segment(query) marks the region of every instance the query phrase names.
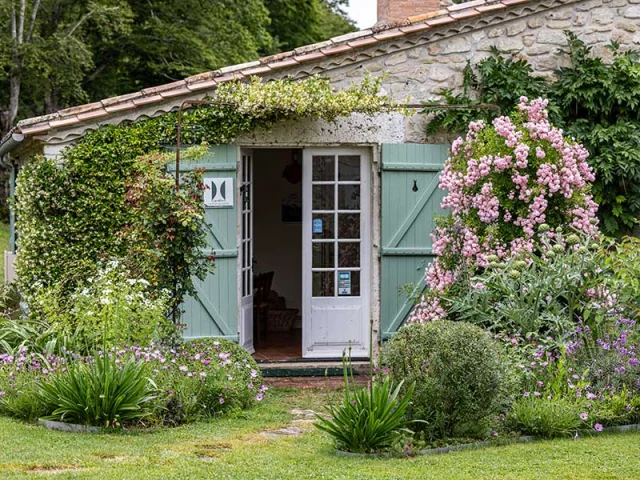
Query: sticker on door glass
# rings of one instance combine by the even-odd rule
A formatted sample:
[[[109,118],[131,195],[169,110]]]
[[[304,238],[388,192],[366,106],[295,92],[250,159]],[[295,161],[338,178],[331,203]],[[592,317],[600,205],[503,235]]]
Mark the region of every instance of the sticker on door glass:
[[[315,234],[319,234],[323,233],[323,220],[318,218],[314,219],[313,218],[312,227],[312,233]]]
[[[351,272],[338,272],[338,295],[351,295]]]

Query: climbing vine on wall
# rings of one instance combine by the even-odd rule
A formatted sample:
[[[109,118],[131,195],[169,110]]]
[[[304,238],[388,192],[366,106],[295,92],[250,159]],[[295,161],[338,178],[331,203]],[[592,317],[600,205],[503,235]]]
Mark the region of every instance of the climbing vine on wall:
[[[616,236],[631,232],[640,216],[640,57],[636,51],[622,51],[615,42],[609,46],[613,57],[610,63],[593,55],[591,48],[573,34],[567,33],[569,47],[566,53],[571,64],[557,71],[553,82],[533,75],[532,67],[525,60],[493,50],[493,55],[475,65],[467,67],[463,91],[444,90],[443,94],[447,103],[491,103],[499,106],[505,115],[514,109],[520,96],[549,98],[550,104],[550,117],[553,123],[564,130],[564,134],[581,142],[590,153],[589,164],[594,168],[596,180],[593,186],[594,197],[600,208],[598,214],[603,232]],[[472,119],[493,120],[498,114],[492,111],[459,111],[426,109],[430,113],[436,113],[427,128],[428,134],[443,130],[453,133],[462,133]]]
[[[42,289],[56,285],[62,296],[71,293],[82,280],[91,276],[102,259],[123,258],[133,274],[158,277],[149,279],[160,288],[169,289],[179,283],[182,292],[191,293],[193,275],[203,279],[209,269],[201,266],[202,229],[197,227],[203,218],[202,201],[190,201],[202,185],[197,175],[186,180],[185,194],[177,194],[163,169],[156,166],[164,160],[159,155],[166,146],[176,144],[177,113],[173,112],[156,118],[125,124],[107,126],[88,133],[56,159],[37,157],[27,164],[18,177],[16,195],[17,229],[19,233],[19,256],[16,264],[19,286],[27,299]],[[300,118],[333,120],[357,112],[374,114],[393,106],[389,98],[379,94],[379,81],[368,78],[342,91],[334,92],[327,79],[313,77],[303,81],[280,80],[263,83],[257,78],[246,83],[232,82],[219,86],[212,104],[183,112],[183,144],[229,144],[241,133],[270,126],[282,120]],[[177,278],[175,268],[178,263],[184,263]],[[154,251],[144,250],[143,245],[156,246]],[[184,227],[179,233],[173,228],[180,225]]]

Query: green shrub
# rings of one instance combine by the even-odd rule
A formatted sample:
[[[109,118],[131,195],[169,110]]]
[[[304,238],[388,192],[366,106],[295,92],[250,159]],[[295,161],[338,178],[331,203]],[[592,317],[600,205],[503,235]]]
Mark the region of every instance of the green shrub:
[[[405,414],[414,389],[414,385],[410,385],[401,393],[403,382],[394,387],[394,384],[388,376],[381,380],[373,380],[369,388],[350,387],[346,363],[344,369],[345,392],[342,402],[336,405],[330,405],[325,408],[331,417],[327,418],[317,414],[316,427],[330,435],[336,442],[338,448],[351,452],[364,453],[378,452],[392,447],[403,433],[412,433],[406,428],[407,420]]]
[[[85,280],[71,296],[68,301],[64,301],[56,287],[41,289],[36,297],[36,311],[41,313],[57,334],[70,340],[67,348],[76,353],[91,354],[94,349],[126,344],[143,346],[175,336],[175,330],[172,324],[166,317],[169,310],[168,293],[154,294],[149,287],[149,282],[144,279],[131,278],[127,269],[117,260],[111,260],[103,264],[95,276]]]
[[[542,341],[550,336],[557,341],[574,332],[578,321],[582,321],[594,331],[600,333],[609,318],[614,299],[604,287],[608,281],[609,269],[603,266],[600,242],[583,235],[563,234],[560,228],[555,230],[556,239],[542,239],[540,254],[526,253],[498,262],[497,258],[483,271],[466,282],[467,288],[459,288],[445,297],[451,319],[471,322],[494,333],[505,333]]]
[[[131,423],[151,414],[147,404],[152,400],[155,386],[150,380],[148,368],[144,363],[129,359],[120,365],[115,355],[104,355],[89,364],[80,362],[69,364],[68,368],[39,383],[39,393],[48,413],[45,418],[71,423],[112,428]]]
[[[412,402],[407,411],[409,418],[422,420],[427,423],[416,423],[416,429],[422,430],[428,439],[459,435],[471,432],[482,422],[499,411],[511,384],[507,367],[495,342],[480,328],[463,322],[437,321],[424,324],[410,324],[401,328],[384,348],[384,359],[394,381],[404,381],[405,385],[416,384]]]
[[[588,424],[579,416],[583,411],[583,407],[568,399],[561,397],[551,399],[531,396],[521,398],[513,403],[511,410],[506,419],[506,427],[524,434],[546,437],[567,436],[589,428]]]
[[[144,423],[175,425],[221,415],[231,410],[238,411],[252,406],[264,398],[268,388],[262,384],[262,376],[255,362],[247,352],[233,342],[211,338],[173,345],[155,344],[144,347],[136,346],[109,349],[109,355],[120,371],[124,365],[141,363],[144,367],[134,367],[140,370],[137,374],[149,378],[154,387],[153,398],[144,401]],[[60,354],[44,354],[33,345],[20,348],[15,354],[0,354],[0,414],[32,420],[61,408],[55,415],[72,415],[74,408],[87,408],[87,415],[97,416],[82,402],[92,401],[92,410],[107,408],[81,391],[91,389],[98,392],[102,378],[112,374],[117,380],[124,374],[104,369],[101,353],[96,361],[92,356],[82,357],[65,351]],[[56,384],[55,390],[64,394],[63,400],[51,401],[51,395],[45,403],[38,386],[40,382],[45,390],[52,382]]]
[[[0,415],[12,417],[24,420],[34,420],[47,413],[45,404],[42,401],[37,389],[37,383],[40,377],[40,372],[33,370],[15,370],[3,364],[3,360],[0,356]],[[9,374],[13,371],[13,375]]]

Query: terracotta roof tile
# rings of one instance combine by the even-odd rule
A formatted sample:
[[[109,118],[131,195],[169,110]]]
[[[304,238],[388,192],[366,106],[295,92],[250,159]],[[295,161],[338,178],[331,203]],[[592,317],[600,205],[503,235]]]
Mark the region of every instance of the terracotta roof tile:
[[[347,44],[342,44],[344,45],[339,45],[323,49],[321,51],[323,54],[328,56],[346,52],[346,51],[353,50],[351,46]]]
[[[109,115],[109,114],[104,108],[100,108],[90,112],[80,113],[77,115],[79,120],[82,121],[90,120],[98,118]]]
[[[418,23],[416,24],[404,27],[399,28],[403,33],[408,34],[426,30],[431,28],[430,24],[424,23]]]
[[[50,128],[51,128],[48,123],[44,123],[31,127],[21,128],[19,129],[22,134],[26,136],[37,135],[35,134],[47,132]]]
[[[482,14],[477,9],[473,8],[470,8],[472,9],[461,11],[452,12],[451,11],[450,16],[456,20],[473,17]]]
[[[293,58],[298,62],[301,63],[303,62],[310,61],[322,58],[326,57],[325,56],[322,52],[318,51],[316,52],[312,52],[301,55],[297,55]]]
[[[319,50],[323,48],[331,46],[334,43],[330,40],[322,42],[305,46],[299,47],[294,50],[294,55],[299,56],[308,52]]]
[[[378,42],[373,36],[369,37],[368,37],[348,42],[349,45],[353,48],[359,48],[374,44]]]
[[[235,79],[240,79],[244,77],[241,73],[230,73],[216,78],[216,83],[221,83],[231,81]]]
[[[81,123],[77,116],[73,115],[73,116],[64,119],[58,120],[53,120],[49,122],[49,126],[53,129],[61,127],[69,126],[77,123]]]
[[[127,101],[122,103],[109,105],[105,106],[105,110],[109,113],[113,113],[135,108],[135,104],[131,101]]]
[[[448,15],[436,18],[431,19],[425,22],[431,26],[437,26],[455,22],[454,18]]]
[[[269,68],[270,66],[271,70],[289,67],[298,64],[298,60],[297,62],[292,56],[292,58],[288,58],[283,60],[271,63],[269,63]]]
[[[135,98],[138,98],[142,96],[142,92],[135,92],[131,93],[122,95],[101,100],[102,105],[106,107],[112,105],[117,104],[131,100]]]
[[[152,95],[167,91],[172,90],[178,89],[186,84],[186,80],[180,80],[178,81],[158,86],[156,86],[144,89],[140,92],[144,95]]]
[[[270,66],[266,65],[260,65],[255,67],[244,70],[243,69],[241,73],[246,76],[258,75],[269,72],[271,70]]]
[[[414,23],[421,22],[430,18],[432,18],[448,14],[448,10],[446,9],[441,9],[439,10],[430,12],[423,14],[410,17],[407,19],[412,23]]]
[[[157,94],[156,95],[148,96],[137,99],[133,99],[133,101],[134,105],[139,106],[143,106],[151,103],[155,103],[163,100],[162,96],[158,94]]]
[[[87,104],[71,107],[57,112],[57,117],[62,117],[90,111],[94,109],[103,107],[101,102],[95,102],[93,103]]]
[[[286,51],[288,52],[283,52],[266,57],[261,58],[260,61],[263,64],[269,64],[280,61],[293,56],[295,52],[291,51]]]
[[[389,30],[383,31],[374,35],[374,38],[379,41],[381,41],[399,37],[404,35],[404,33],[399,29],[393,29]]]
[[[224,67],[219,69],[219,72],[224,75],[224,74],[243,70],[258,66],[261,64],[259,60],[255,60],[257,61],[248,62],[240,64]]]
[[[374,32],[370,29],[352,32],[339,36],[335,37],[331,39],[332,43],[336,44],[346,42],[357,39],[363,37],[369,36]]]
[[[186,89],[192,92],[207,89],[214,88],[219,82],[220,84],[219,78],[225,78],[223,77],[218,77],[217,79],[213,79],[201,82],[197,82],[193,83],[187,85]],[[233,74],[228,77],[233,78]]]
[[[177,89],[165,91],[160,93],[160,95],[164,98],[172,98],[178,96],[186,95],[192,92],[187,87],[183,87]]]
[[[491,4],[488,4],[483,6],[479,6],[475,8],[482,13],[486,12],[506,8],[506,7],[503,3],[499,2]]]
[[[462,10],[464,10],[478,6],[486,4],[488,2],[485,0],[471,0],[473,1],[463,2],[465,3],[454,4],[446,8],[450,12],[452,12]]]

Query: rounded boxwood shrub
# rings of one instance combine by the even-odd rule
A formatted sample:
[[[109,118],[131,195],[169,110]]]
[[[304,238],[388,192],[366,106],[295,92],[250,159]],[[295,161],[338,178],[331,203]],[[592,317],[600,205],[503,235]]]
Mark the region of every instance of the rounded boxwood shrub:
[[[411,427],[422,432],[429,439],[466,435],[476,433],[484,420],[498,413],[509,387],[508,365],[502,360],[499,346],[479,327],[467,323],[442,320],[424,324],[409,324],[400,329],[385,348],[385,362],[394,381],[404,381],[404,385],[415,384],[415,391],[407,414],[413,420],[422,420]]]

